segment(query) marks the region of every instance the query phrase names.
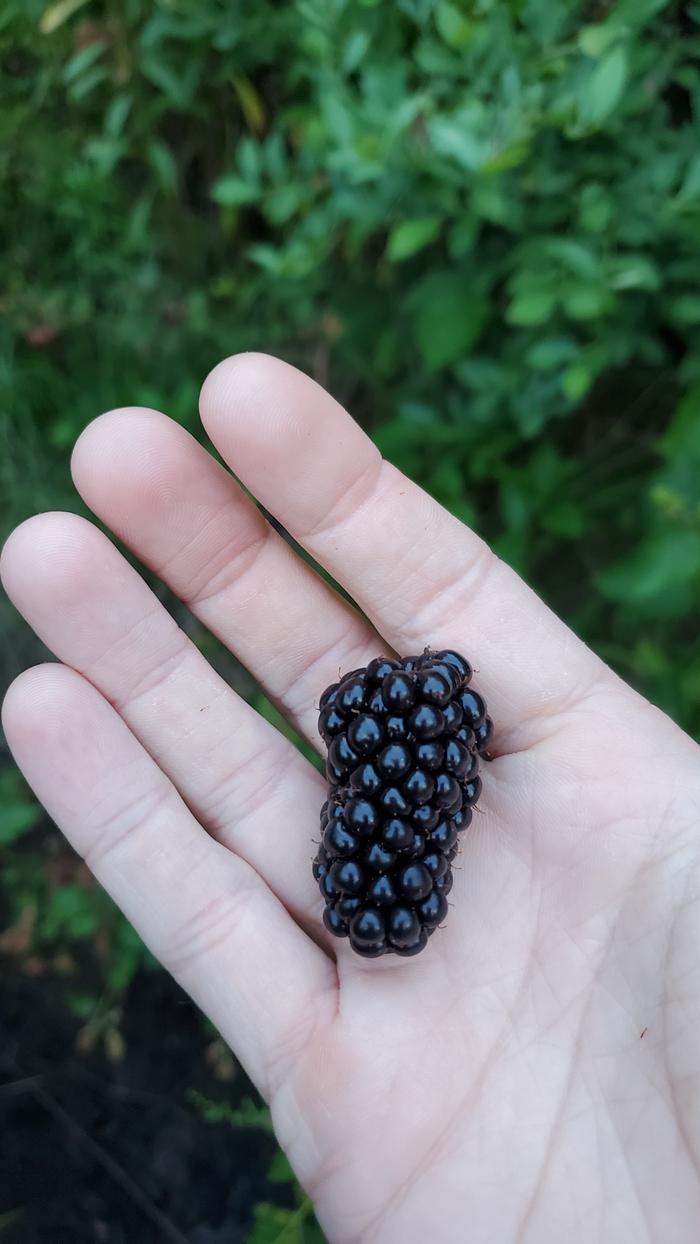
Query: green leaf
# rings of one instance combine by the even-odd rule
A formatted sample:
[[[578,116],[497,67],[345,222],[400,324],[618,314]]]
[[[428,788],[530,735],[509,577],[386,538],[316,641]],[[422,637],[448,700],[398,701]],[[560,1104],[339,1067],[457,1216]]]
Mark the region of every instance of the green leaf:
[[[595,581],[605,595],[629,604],[650,602],[661,598],[678,587],[692,587],[691,581],[700,571],[700,537],[691,531],[671,531],[652,534],[624,560],[598,575]]]
[[[576,344],[571,338],[561,337],[549,337],[537,341],[526,354],[528,365],[536,370],[545,371],[552,371],[571,361],[577,352]]]
[[[514,298],[509,305],[507,312],[507,318],[510,324],[523,327],[540,325],[550,319],[554,311],[556,303],[555,297],[550,291],[533,289]]]
[[[274,1183],[295,1183],[295,1176],[286,1154],[282,1150],[278,1150],[275,1154],[268,1172],[268,1179]]]
[[[678,197],[682,202],[691,201],[700,198],[700,154],[693,157],[689,163],[683,183],[680,191]]]
[[[172,153],[169,148],[163,141],[156,139],[149,146],[148,153],[149,161],[164,192],[169,195],[174,195],[177,189],[178,181],[177,165]]]
[[[19,839],[39,821],[41,816],[41,810],[38,805],[26,804],[5,804],[0,810],[0,845],[6,846]]]
[[[677,323],[693,325],[700,324],[700,294],[696,294],[688,293],[680,296],[673,300],[670,306],[670,315]]]
[[[614,11],[614,15],[621,28],[625,26],[641,28],[651,18],[657,13],[669,7],[671,0],[619,0]]]
[[[80,76],[73,82],[69,88],[68,93],[71,100],[77,103],[85,98],[89,95],[100,85],[108,79],[107,69],[96,65],[94,68]]]
[[[94,892],[73,883],[55,888],[50,892],[47,904],[42,913],[41,922],[41,936],[50,942],[63,937],[73,941],[93,937],[100,923]]]
[[[598,58],[614,43],[618,36],[618,31],[614,23],[601,22],[584,26],[579,33],[578,38],[579,47],[588,56],[592,58]]]
[[[579,362],[566,369],[562,378],[562,389],[566,397],[573,402],[580,400],[590,388],[594,378],[589,368],[584,363]]]
[[[85,1021],[91,1018],[100,1005],[100,999],[98,994],[76,991],[72,991],[69,995],[69,1002],[71,1010],[77,1017]]]
[[[40,821],[43,814],[41,806],[31,798],[31,793],[16,769],[9,767],[0,774],[0,846],[7,846],[20,838]]]
[[[238,206],[253,202],[259,197],[259,187],[250,183],[235,175],[231,174],[223,177],[213,184],[211,191],[211,196],[213,200],[223,206]]]
[[[531,149],[531,145],[529,139],[517,140],[503,147],[492,156],[483,162],[481,169],[483,174],[494,175],[520,166],[525,163]]]
[[[415,336],[425,363],[433,371],[454,362],[466,353],[478,339],[487,321],[489,309],[487,301],[473,292],[467,277],[445,272],[430,275],[413,290],[412,301],[418,306],[415,315]]]
[[[303,1238],[303,1225],[298,1224],[293,1211],[263,1202],[255,1205],[254,1214],[254,1225],[247,1237],[246,1244],[302,1244]]]
[[[115,138],[121,134],[132,105],[132,98],[128,95],[117,95],[111,102],[105,115],[104,129],[106,133]]]
[[[262,1202],[256,1205],[254,1225],[246,1240],[246,1244],[323,1244],[324,1239],[313,1217],[313,1207],[309,1197],[304,1197],[297,1209],[287,1209]]]
[[[628,76],[628,56],[624,46],[618,45],[607,52],[594,68],[582,90],[580,101],[580,113],[582,121],[589,127],[598,127],[614,111],[621,100]]]
[[[543,520],[547,530],[557,536],[567,539],[575,539],[581,537],[586,529],[586,518],[581,506],[573,502],[565,500],[560,500],[552,503],[546,512]]]
[[[256,186],[263,175],[263,149],[260,143],[251,136],[247,135],[238,143],[236,154],[240,176],[245,182]]]
[[[608,275],[611,288],[617,290],[642,289],[654,291],[661,287],[661,274],[655,264],[645,255],[632,253],[619,256],[611,260],[608,266]]]
[[[100,58],[105,49],[105,43],[101,41],[96,41],[87,44],[74,54],[65,65],[63,72],[63,81],[68,84],[74,81],[79,77]]]
[[[229,1120],[233,1126],[248,1128],[265,1132],[267,1134],[272,1134],[273,1130],[269,1108],[263,1104],[258,1104],[249,1099],[244,1099],[238,1107],[230,1111]]]
[[[451,257],[457,259],[462,257],[473,249],[478,234],[478,219],[474,216],[470,215],[457,220],[450,230],[448,240],[448,250]]]
[[[191,106],[197,85],[198,66],[196,61],[189,62],[183,71],[178,71],[173,64],[159,58],[154,54],[143,59],[141,66],[142,73],[161,91],[163,96],[176,109],[183,110]]]
[[[399,223],[393,228],[389,236],[386,251],[388,259],[393,262],[398,262],[409,258],[428,245],[438,237],[441,227],[441,218],[434,216],[406,220]]]
[[[303,188],[291,182],[277,186],[265,194],[263,201],[263,209],[266,219],[277,226],[291,219],[298,211],[303,200]]]
[[[582,283],[573,285],[563,296],[563,306],[568,316],[574,320],[592,320],[606,313],[611,303],[611,296],[609,291],[606,287],[593,284]]]
[[[554,258],[558,263],[575,275],[585,280],[595,279],[599,275],[600,265],[599,255],[592,248],[591,244],[580,242],[572,238],[564,237],[546,238],[541,245],[542,252],[548,258]]]
[[[581,195],[579,215],[582,228],[592,233],[602,233],[607,229],[612,213],[612,206],[610,196],[605,188],[594,182],[584,186]]]
[[[233,76],[232,83],[238,98],[246,121],[250,130],[257,134],[264,130],[266,122],[266,113],[264,105],[253,83],[245,75]]]
[[[442,0],[436,5],[435,16],[435,23],[440,36],[447,45],[458,50],[463,49],[470,41],[474,32],[473,23],[453,4]]]
[[[692,462],[700,464],[700,387],[689,391],[678,405],[660,443],[661,450],[668,459],[688,459]]]
[[[195,1089],[188,1089],[186,1093],[187,1100],[208,1123],[226,1123],[235,1128],[247,1128],[269,1134],[274,1133],[269,1110],[264,1104],[257,1104],[248,1098],[244,1099],[238,1107],[234,1107],[225,1101],[213,1101]]]
[[[343,69],[346,74],[352,73],[360,65],[371,43],[371,33],[364,29],[355,29],[348,37],[343,48],[341,60]]]
[[[438,153],[451,158],[466,169],[472,171],[476,170],[488,162],[492,155],[491,143],[483,129],[484,120],[481,107],[475,104],[452,116],[435,117],[428,123],[428,134],[433,147]]]
[[[43,13],[39,23],[40,32],[46,35],[51,34],[63,24],[76,12],[86,4],[89,0],[58,0],[58,2],[47,6]]]
[[[149,961],[149,953],[136,932],[125,920],[118,924],[113,938],[106,975],[109,986],[116,993],[123,993],[128,987],[140,968]]]

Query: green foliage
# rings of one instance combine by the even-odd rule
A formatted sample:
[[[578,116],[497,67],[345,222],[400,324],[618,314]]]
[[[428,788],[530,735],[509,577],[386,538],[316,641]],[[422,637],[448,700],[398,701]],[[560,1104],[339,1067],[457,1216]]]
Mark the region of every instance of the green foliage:
[[[137,971],[154,966],[152,958],[137,935],[101,887],[97,885],[82,866],[46,850],[45,841],[20,841],[16,839],[3,852],[3,885],[9,904],[10,927],[26,933],[15,949],[20,953],[31,950],[38,957],[67,962],[69,985],[74,985],[75,957],[82,944],[90,943],[98,958],[100,989],[118,1000],[126,991]],[[16,805],[15,825],[22,814],[26,828],[39,822],[42,815],[39,805],[33,801]],[[80,990],[68,993],[68,1000],[77,1014],[81,1014]],[[8,775],[16,776],[10,770],[2,775],[2,786],[9,785]],[[90,965],[85,960],[81,970],[90,974]],[[90,993],[88,1007],[95,1001]]]
[[[213,1101],[197,1090],[189,1089],[186,1095],[188,1101],[208,1123],[227,1123],[234,1128],[249,1128],[271,1134],[273,1130],[269,1109],[262,1103],[257,1103],[246,1097],[236,1108],[226,1101]]]
[[[9,768],[0,773],[0,848],[4,848],[23,837],[41,819],[41,809],[34,800],[18,772]]]
[[[5,526],[37,506],[73,504],[65,474],[66,454],[78,431],[101,409],[129,401],[157,405],[194,428],[200,378],[221,355],[244,348],[274,349],[327,379],[396,459],[459,515],[475,522],[603,654],[696,732],[700,725],[696,670],[700,660],[693,604],[697,596],[700,483],[685,441],[697,439],[700,315],[699,5],[655,0],[623,0],[604,6],[560,0],[309,0],[230,7],[221,1],[9,2],[0,23],[0,51],[4,64],[0,209],[10,243],[1,283],[5,333],[0,375]],[[636,655],[640,624],[646,641],[671,653],[672,678],[657,679]]]
[[[296,1209],[290,1210],[263,1202],[255,1206],[255,1222],[252,1230],[247,1237],[247,1244],[324,1244],[324,1238],[317,1224],[313,1219],[313,1207],[309,1198],[304,1198]]]
[[[294,1209],[264,1202],[256,1204],[254,1225],[247,1237],[247,1244],[324,1244],[324,1238],[314,1218],[312,1202],[298,1185],[288,1160],[281,1150],[276,1151],[267,1176],[272,1184],[290,1185],[296,1202]],[[247,1128],[272,1134],[272,1123],[269,1111],[265,1105],[246,1099],[236,1108],[225,1101],[213,1101],[197,1090],[189,1089],[186,1095],[188,1101],[209,1124],[227,1123],[234,1128]]]

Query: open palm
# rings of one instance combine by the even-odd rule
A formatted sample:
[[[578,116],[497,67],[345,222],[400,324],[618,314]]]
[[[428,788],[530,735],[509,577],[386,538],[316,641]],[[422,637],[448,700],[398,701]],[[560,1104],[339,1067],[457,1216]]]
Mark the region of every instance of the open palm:
[[[326,934],[310,865],[324,783],[313,767],[224,683],[103,533],[75,515],[42,514],[17,529],[4,548],[2,567],[7,593],[62,662],[25,672],[7,693],[3,722],[16,759],[44,804],[157,955],[218,1026],[270,1103],[277,1132],[333,1244],[592,1241],[694,1242],[700,1219],[700,882],[699,876],[700,752],[693,742],[605,668],[476,537],[385,462],[345,412],[307,377],[274,359],[246,354],[221,363],[204,385],[201,407],[206,432],[241,481],[357,602],[362,614],[329,588],[270,526],[232,477],[177,425],[154,411],[132,409],[101,416],[80,438],[74,456],[75,483],[92,510],[231,648],[315,746],[318,696],[326,684],[378,654],[449,646],[467,653],[496,723],[495,761],[485,769],[481,811],[462,840],[449,919],[418,958],[364,961]]]

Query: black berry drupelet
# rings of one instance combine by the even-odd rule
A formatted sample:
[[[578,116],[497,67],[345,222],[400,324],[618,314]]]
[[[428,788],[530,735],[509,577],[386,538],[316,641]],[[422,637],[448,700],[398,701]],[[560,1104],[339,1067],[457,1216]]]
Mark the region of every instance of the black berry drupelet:
[[[417,954],[446,916],[459,835],[471,824],[472,810],[481,792],[480,760],[490,758],[488,752],[493,726],[482,697],[469,686],[473,670],[465,658],[453,651],[426,652],[419,656],[373,659],[366,668],[350,672],[324,692],[320,702],[319,731],[328,750],[327,769],[329,793],[321,811],[321,842],[312,868],[325,902],[324,924],[337,937],[348,937],[352,948],[361,956],[376,957],[388,952],[404,956]]]

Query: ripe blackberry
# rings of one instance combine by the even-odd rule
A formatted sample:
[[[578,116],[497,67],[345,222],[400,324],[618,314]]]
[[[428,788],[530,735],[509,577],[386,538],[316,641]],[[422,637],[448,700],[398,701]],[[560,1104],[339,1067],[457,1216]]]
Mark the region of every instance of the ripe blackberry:
[[[403,661],[378,657],[365,668],[351,671],[325,691],[320,700],[319,731],[328,751],[327,768],[329,795],[321,810],[321,842],[312,869],[325,901],[324,924],[337,937],[347,937],[356,953],[371,958],[386,953],[411,956],[423,949],[433,931],[445,920],[459,834],[470,825],[473,808],[481,792],[480,761],[487,758],[493,726],[482,697],[470,687],[472,668],[459,653],[448,651],[404,657]]]

